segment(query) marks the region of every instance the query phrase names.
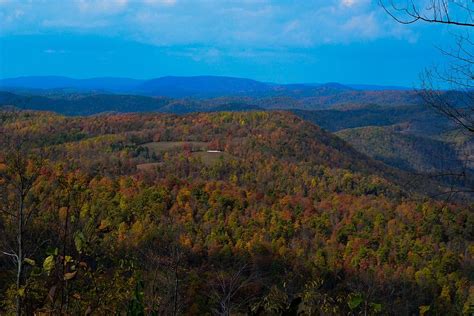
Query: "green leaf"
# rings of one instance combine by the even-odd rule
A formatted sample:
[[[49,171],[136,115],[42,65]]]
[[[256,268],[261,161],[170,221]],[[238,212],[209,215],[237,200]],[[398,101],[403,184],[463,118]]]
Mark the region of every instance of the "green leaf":
[[[64,280],[69,280],[75,277],[77,273],[77,271],[73,271],[75,272],[65,273],[64,276]]]
[[[49,274],[53,270],[54,266],[54,262],[55,260],[54,255],[50,255],[44,260],[43,265],[43,269]]]
[[[25,288],[23,287],[21,288],[19,288],[18,291],[18,296],[23,297],[25,296]]]
[[[359,295],[355,295],[350,298],[348,302],[348,305],[351,310],[353,310],[360,306],[360,305],[363,301],[363,298]]]
[[[24,258],[24,262],[32,266],[35,266],[36,264],[35,260],[28,258]]]
[[[49,256],[50,255],[58,255],[59,251],[58,252],[58,248],[49,248],[46,250],[46,254]]]
[[[382,310],[382,305],[377,303],[371,303],[370,306],[371,306],[373,311],[377,313],[380,313]]]
[[[83,247],[84,249],[85,241],[85,237],[83,233],[81,232],[79,232],[75,234],[74,241],[76,249],[79,253],[82,253]]]
[[[430,308],[429,304],[428,306],[419,306],[420,316],[422,316],[426,314],[430,309]]]
[[[31,271],[30,276],[37,277],[42,275],[43,271],[41,267],[35,266]]]
[[[72,261],[72,257],[67,255],[65,257],[65,261],[63,262],[68,263]]]

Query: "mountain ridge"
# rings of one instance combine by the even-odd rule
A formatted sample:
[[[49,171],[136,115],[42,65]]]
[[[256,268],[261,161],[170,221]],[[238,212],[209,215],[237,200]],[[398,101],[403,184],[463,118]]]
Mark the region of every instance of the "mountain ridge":
[[[344,84],[335,82],[319,83],[294,83],[284,84],[269,82],[264,82],[247,78],[224,76],[201,75],[199,76],[165,76],[148,79],[137,79],[122,77],[97,77],[77,79],[65,76],[25,76],[0,79],[0,88],[4,90],[19,89],[45,90],[58,89],[72,89],[80,91],[89,90],[95,90],[120,93],[139,93],[147,95],[160,95],[174,97],[190,96],[205,97],[223,95],[236,95],[251,94],[260,95],[264,94],[279,95],[283,92],[287,93],[302,90],[312,91],[314,88],[329,87],[340,90],[399,90],[391,86],[383,86]]]

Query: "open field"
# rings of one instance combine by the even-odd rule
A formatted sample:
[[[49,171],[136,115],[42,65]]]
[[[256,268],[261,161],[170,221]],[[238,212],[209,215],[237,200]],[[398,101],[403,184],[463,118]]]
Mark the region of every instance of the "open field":
[[[204,164],[208,166],[212,166],[216,164],[221,158],[225,160],[231,159],[235,157],[228,153],[220,151],[214,152],[209,152],[210,148],[208,147],[209,143],[205,142],[193,141],[185,142],[187,141],[174,141],[170,142],[154,142],[148,143],[141,145],[148,147],[152,151],[156,153],[161,153],[169,151],[182,149],[186,147],[190,148],[192,152],[191,154],[193,157],[197,157],[201,159]],[[145,163],[143,164],[137,165],[137,168],[141,170],[151,170],[155,168],[160,163]]]

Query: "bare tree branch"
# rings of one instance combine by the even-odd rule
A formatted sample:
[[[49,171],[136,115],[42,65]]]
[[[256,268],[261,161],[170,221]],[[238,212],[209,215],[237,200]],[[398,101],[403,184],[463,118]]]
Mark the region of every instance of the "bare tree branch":
[[[393,0],[387,1],[383,0],[379,0],[379,3],[386,13],[399,23],[407,25],[415,23],[420,21],[428,23],[443,24],[464,27],[474,27],[474,22],[472,16],[473,8],[472,1],[466,0],[464,4],[452,1],[444,0],[430,0],[429,5],[424,9],[422,3],[413,0],[406,2],[404,1],[402,5],[398,5]],[[450,5],[459,7],[466,16],[464,18],[459,16],[454,16],[451,14]]]

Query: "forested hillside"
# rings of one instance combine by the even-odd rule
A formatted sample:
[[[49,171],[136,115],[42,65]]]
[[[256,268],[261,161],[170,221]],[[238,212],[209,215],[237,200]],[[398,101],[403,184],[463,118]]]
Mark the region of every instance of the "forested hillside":
[[[282,87],[244,80],[238,84],[232,85],[233,80],[229,79],[221,83],[221,79],[212,78],[201,82],[176,78],[170,82],[161,80],[156,81],[161,83],[156,93],[126,92],[113,94],[100,90],[49,89],[43,90],[23,88],[0,90],[0,106],[12,106],[22,109],[51,111],[68,115],[88,115],[106,112],[154,112],[177,113],[206,112],[229,110],[276,109],[318,110],[344,106],[364,106],[376,104],[387,107],[402,105],[416,106],[420,104],[420,99],[414,91],[367,91],[355,90],[339,84],[327,84],[314,86],[302,85],[286,85]],[[266,86],[267,90],[254,92],[245,90],[244,86],[251,90],[253,86],[257,87]],[[203,92],[199,89],[206,81],[210,81],[207,92]],[[152,90],[154,81],[145,85],[150,85]],[[171,85],[178,80],[179,86]],[[237,91],[243,85],[242,92]],[[214,92],[213,88],[222,92]]]
[[[214,111],[231,110],[235,111],[244,110],[260,109],[257,105],[227,101],[220,101],[210,102],[186,99],[172,99],[164,97],[150,97],[134,95],[103,94],[93,93],[75,93],[54,91],[43,95],[23,95],[6,92],[0,92],[0,107],[12,107],[20,109],[32,110],[51,111],[68,115],[90,115],[104,113],[117,112],[121,113],[128,112],[153,112],[176,113],[205,112]]]
[[[46,112],[4,111],[0,113],[0,229],[4,237],[0,241],[0,249],[5,255],[0,257],[0,314],[12,313],[19,302],[25,314],[42,313],[63,314],[196,315],[219,314],[282,315],[399,315],[422,314],[444,315],[471,314],[474,303],[473,285],[474,217],[471,206],[431,200],[403,181],[406,174],[368,158],[339,138],[287,112],[228,112],[184,115],[158,114],[124,114],[87,117],[67,117]]]
[[[335,134],[345,140],[352,145],[359,151],[368,155],[376,159],[398,168],[411,171],[429,172],[453,171],[461,168],[463,164],[455,148],[444,142],[400,132],[395,127],[362,127],[350,129],[342,130]]]
[[[463,187],[469,192],[474,178],[473,173],[474,167],[472,158],[474,154],[473,140],[471,136],[461,131],[447,118],[438,114],[427,106],[391,106],[393,107],[347,105],[336,109],[313,111],[307,111],[293,110],[295,114],[328,130],[334,132],[361,152],[388,165],[413,173],[420,173],[429,175],[452,185]]]
[[[432,136],[448,129],[449,127],[449,121],[445,118],[437,114],[425,105],[413,106],[402,105],[398,106],[362,105],[347,105],[344,107],[318,111],[309,111],[293,110],[295,114],[329,131],[335,132],[345,129],[369,126],[385,126],[398,125],[404,128],[406,132],[422,136]]]

